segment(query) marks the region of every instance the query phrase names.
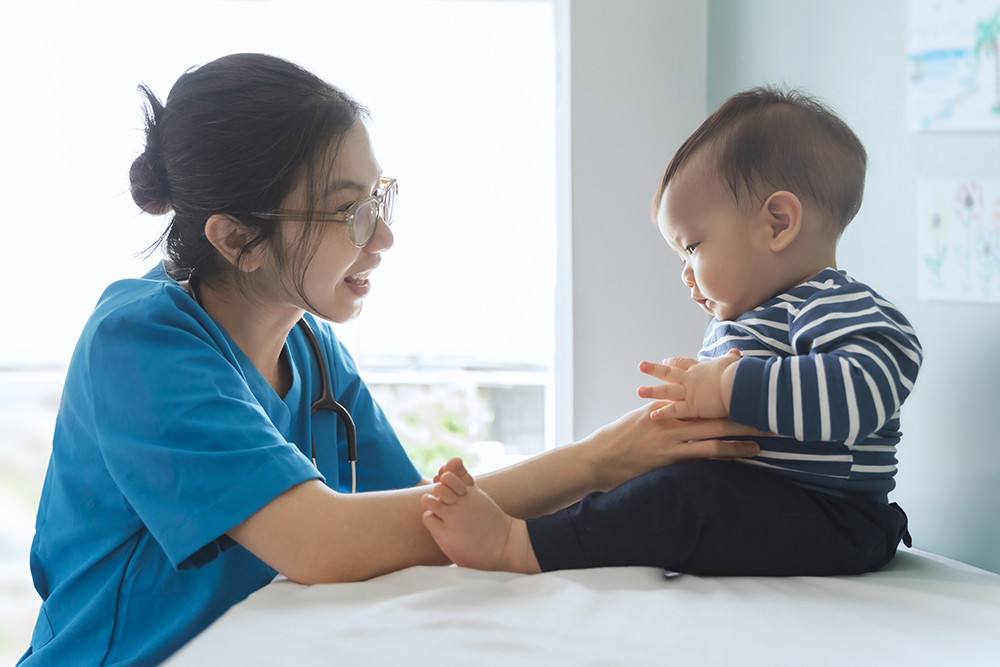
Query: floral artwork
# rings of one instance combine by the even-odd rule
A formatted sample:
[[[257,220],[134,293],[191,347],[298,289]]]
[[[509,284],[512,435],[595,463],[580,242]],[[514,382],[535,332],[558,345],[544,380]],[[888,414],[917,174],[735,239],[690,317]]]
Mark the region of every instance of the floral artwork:
[[[969,179],[958,181],[918,181],[918,201],[919,295],[922,299],[937,300],[1000,302],[1000,180]]]
[[[909,128],[914,131],[945,131],[1000,130],[1000,0],[909,0],[908,48]]]

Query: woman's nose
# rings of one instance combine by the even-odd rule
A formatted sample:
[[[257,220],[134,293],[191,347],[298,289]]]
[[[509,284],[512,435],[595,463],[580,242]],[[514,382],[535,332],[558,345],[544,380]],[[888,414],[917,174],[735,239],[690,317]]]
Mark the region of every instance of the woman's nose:
[[[394,236],[389,226],[384,221],[380,215],[376,224],[376,230],[369,242],[364,246],[364,250],[371,253],[381,252],[390,249],[394,242]]]

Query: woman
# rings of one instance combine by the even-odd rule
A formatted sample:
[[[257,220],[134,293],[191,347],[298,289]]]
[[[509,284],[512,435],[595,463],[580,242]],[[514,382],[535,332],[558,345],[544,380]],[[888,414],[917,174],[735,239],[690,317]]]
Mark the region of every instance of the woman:
[[[393,241],[390,226],[395,184],[381,175],[363,123],[366,111],[340,91],[286,60],[244,53],[222,58],[183,74],[162,106],[147,88],[147,146],[130,170],[133,198],[146,213],[175,213],[163,240],[168,260],[139,280],[115,282],[102,296],[78,343],[67,376],[31,554],[32,575],[43,602],[30,646],[21,664],[158,664],[234,604],[281,574],[299,583],[358,581],[414,565],[448,563],[421,523],[421,479],[356,371],[353,361],[324,320],[347,321],[360,312],[372,272]],[[511,515],[529,518],[569,504],[591,491],[608,489],[643,472],[684,459],[755,454],[754,445],[710,439],[747,432],[725,421],[661,422],[639,409],[573,445],[481,478],[481,486]],[[310,407],[322,391],[321,374],[305,328],[315,332],[336,399],[347,408],[357,426],[358,495],[352,495],[341,420],[324,411],[311,418]]]

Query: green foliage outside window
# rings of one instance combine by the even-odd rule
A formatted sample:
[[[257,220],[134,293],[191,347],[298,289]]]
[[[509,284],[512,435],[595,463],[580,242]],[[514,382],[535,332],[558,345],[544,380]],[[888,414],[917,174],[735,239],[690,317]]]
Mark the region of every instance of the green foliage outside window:
[[[477,390],[456,385],[372,385],[371,390],[394,428],[405,450],[420,472],[431,480],[440,466],[454,457],[461,457],[469,468],[475,467],[479,461],[472,445],[486,437],[493,416]]]

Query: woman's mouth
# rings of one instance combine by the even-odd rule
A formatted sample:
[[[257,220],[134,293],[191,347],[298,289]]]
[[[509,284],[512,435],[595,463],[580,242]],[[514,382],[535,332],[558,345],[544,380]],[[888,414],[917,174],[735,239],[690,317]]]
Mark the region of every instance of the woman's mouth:
[[[364,296],[370,291],[370,284],[369,279],[374,268],[348,276],[344,279],[346,283],[348,283],[352,290],[360,296]]]
[[[349,283],[359,285],[368,285],[370,276],[373,270],[368,270],[346,277],[345,280]]]

